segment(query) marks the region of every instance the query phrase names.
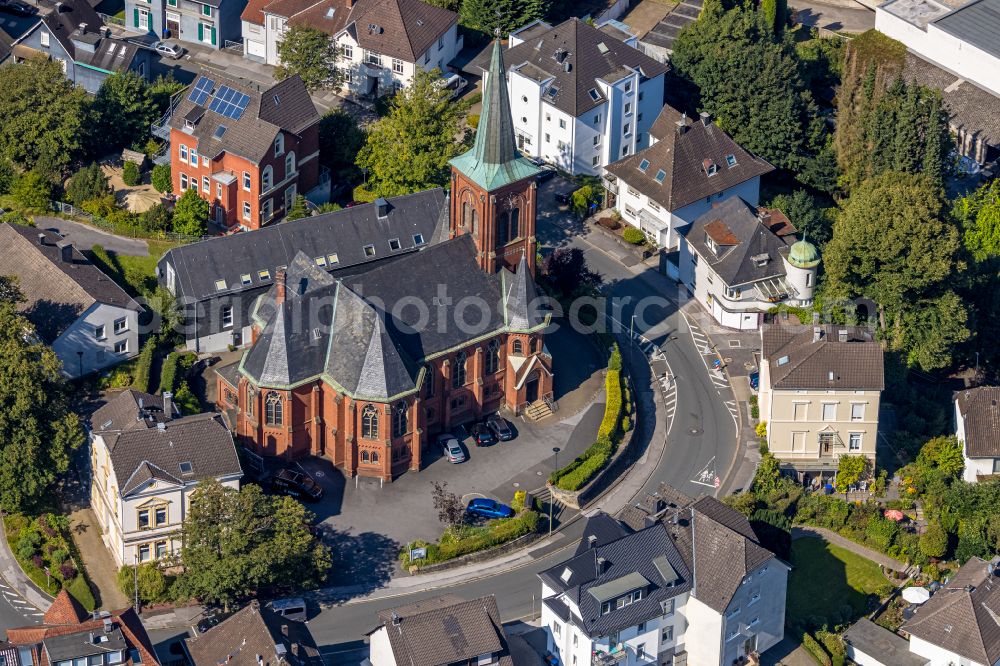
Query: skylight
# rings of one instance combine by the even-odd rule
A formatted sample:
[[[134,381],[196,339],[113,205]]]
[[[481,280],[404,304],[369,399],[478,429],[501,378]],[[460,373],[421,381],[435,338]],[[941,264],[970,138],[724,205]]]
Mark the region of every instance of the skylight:
[[[786,364],[790,361],[788,356],[783,356],[778,359],[777,364],[777,365],[781,366]]]
[[[737,161],[735,155],[731,154],[727,154],[725,158],[727,164],[729,168],[733,168],[737,165]]]
[[[609,50],[609,49],[604,42],[600,42],[597,46],[598,49],[601,54],[606,54]]]
[[[324,256],[320,256],[315,258],[315,263],[316,265],[321,267],[326,266],[327,262],[325,257]]]
[[[649,168],[650,164],[648,160],[647,159],[643,159],[638,166],[639,170],[645,173],[648,168]]]
[[[179,462],[179,468],[182,474],[189,474],[193,473],[193,465],[190,461]]]
[[[337,253],[327,254],[328,265],[333,265],[339,263],[339,259]]]
[[[419,246],[424,244],[425,242],[422,234],[414,234],[413,239],[414,245]]]
[[[215,286],[218,291],[226,290],[227,284],[225,279],[217,279],[215,282]]]
[[[251,274],[242,274],[241,277],[241,283],[244,285],[250,285],[252,281]]]
[[[559,578],[565,583],[569,583],[568,582],[573,572],[567,567],[565,567]]]
[[[663,183],[665,178],[666,174],[664,170],[660,169],[656,174],[655,179],[658,183]]]
[[[375,257],[375,245],[366,245],[363,249],[366,257]]]
[[[213,135],[215,139],[221,139],[227,130],[227,127],[224,125],[219,125],[216,129]]]
[[[552,85],[546,90],[546,95],[551,98],[555,97],[559,90],[557,86]]]
[[[270,274],[269,270],[265,269],[264,270],[260,270],[258,273],[258,278],[263,281],[271,279],[270,278]]]
[[[596,88],[591,88],[588,92],[593,101],[598,101],[600,98],[600,94]]]
[[[397,251],[402,247],[398,238],[389,239],[388,243],[391,251]]]

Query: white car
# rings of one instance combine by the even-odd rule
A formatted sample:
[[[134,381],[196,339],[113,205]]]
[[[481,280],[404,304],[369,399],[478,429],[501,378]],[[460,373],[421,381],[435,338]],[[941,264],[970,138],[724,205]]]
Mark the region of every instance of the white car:
[[[443,78],[434,83],[440,88],[450,90],[452,98],[458,97],[467,85],[467,80],[459,75],[454,73],[450,73],[443,76]]]
[[[179,59],[185,53],[185,49],[180,45],[173,43],[160,41],[153,46],[156,52],[166,57],[173,59]]]
[[[464,452],[458,441],[453,435],[447,434],[443,434],[438,437],[438,443],[442,448],[444,456],[450,463],[457,464],[465,461],[466,457]]]

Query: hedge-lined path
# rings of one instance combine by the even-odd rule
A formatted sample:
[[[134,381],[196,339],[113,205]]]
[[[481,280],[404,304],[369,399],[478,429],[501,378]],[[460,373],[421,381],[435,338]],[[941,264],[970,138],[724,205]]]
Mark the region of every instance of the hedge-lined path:
[[[89,508],[81,508],[74,511],[69,515],[70,533],[80,554],[99,608],[106,610],[120,609],[132,604],[119,589],[117,585],[118,568],[112,556],[103,541],[100,528],[93,510]]]

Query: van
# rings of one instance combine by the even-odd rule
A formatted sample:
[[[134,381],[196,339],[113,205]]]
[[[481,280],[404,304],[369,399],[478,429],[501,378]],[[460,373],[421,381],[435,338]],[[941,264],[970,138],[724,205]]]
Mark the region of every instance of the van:
[[[268,604],[268,608],[283,618],[299,622],[307,622],[306,604],[303,598],[291,598],[275,600]]]
[[[448,73],[443,76],[443,78],[435,82],[435,86],[451,91],[451,98],[458,97],[467,85],[467,80],[459,75],[454,73]]]

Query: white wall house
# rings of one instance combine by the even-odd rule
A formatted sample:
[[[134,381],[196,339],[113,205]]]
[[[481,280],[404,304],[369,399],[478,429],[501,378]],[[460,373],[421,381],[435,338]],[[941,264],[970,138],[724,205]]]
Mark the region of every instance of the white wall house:
[[[962,446],[965,465],[963,475],[965,481],[972,483],[1000,474],[1000,387],[985,386],[958,391],[954,397],[955,413],[955,434]]]
[[[356,0],[323,0],[314,3],[291,0],[252,1],[247,6],[242,15],[244,54],[249,59],[273,65],[280,64],[278,47],[290,25],[303,25],[325,31],[335,42],[339,51],[338,65],[344,76],[342,91],[356,95],[375,97],[394,92],[408,86],[417,71],[439,69],[444,73],[464,45],[458,33],[456,13],[416,0]]]
[[[774,169],[771,165],[742,148],[704,114],[695,121],[668,105],[656,111],[657,117],[650,131],[651,146],[631,156],[613,160],[604,171],[604,184],[608,194],[608,204],[620,213],[624,222],[642,230],[651,243],[670,249],[677,248],[680,238],[677,230],[707,212],[717,203],[731,197],[739,197],[755,207],[759,201],[760,177]]]
[[[231,434],[216,414],[207,414],[178,418],[168,393],[161,397],[130,390],[119,395],[92,415],[90,434],[92,479],[91,486],[91,504],[97,517],[105,544],[119,566],[152,561],[169,561],[178,554],[181,545],[179,534],[190,506],[191,495],[198,483],[205,478],[215,478],[227,487],[238,489],[242,472]]]
[[[554,27],[538,20],[511,34],[504,58],[508,79],[511,111],[518,148],[529,157],[543,160],[573,174],[599,175],[603,166],[646,147],[649,143],[649,131],[663,103],[665,66],[635,49],[635,38],[622,32],[617,23],[607,23],[594,27],[574,17]],[[475,63],[487,77],[489,54],[484,52]]]

